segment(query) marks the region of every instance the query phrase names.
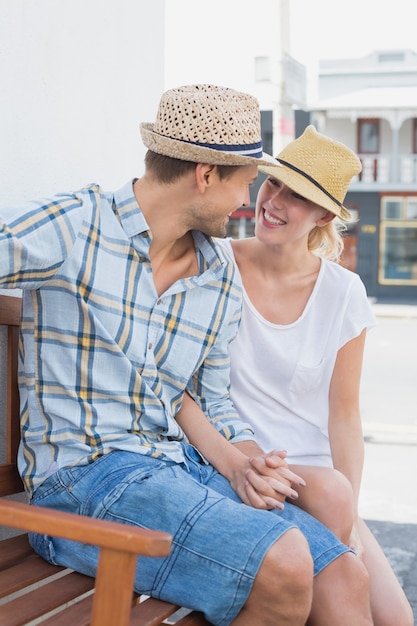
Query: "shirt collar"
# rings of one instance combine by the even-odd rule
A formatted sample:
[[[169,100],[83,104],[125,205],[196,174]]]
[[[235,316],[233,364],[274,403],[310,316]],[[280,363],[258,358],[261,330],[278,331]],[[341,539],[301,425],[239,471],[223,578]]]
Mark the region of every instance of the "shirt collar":
[[[134,179],[128,181],[125,185],[118,190],[110,194],[109,201],[115,211],[118,215],[122,224],[124,230],[128,237],[133,237],[138,234],[149,230],[149,227],[133,193],[133,187]]]
[[[130,179],[123,187],[109,195],[109,200],[119,217],[126,235],[131,238],[138,234],[148,231],[150,234],[150,228],[138,204],[133,191],[133,186],[135,179]],[[220,271],[225,261],[223,252],[212,238],[199,231],[193,231],[194,242],[197,250],[199,250],[204,260],[202,270],[210,269],[215,274]]]

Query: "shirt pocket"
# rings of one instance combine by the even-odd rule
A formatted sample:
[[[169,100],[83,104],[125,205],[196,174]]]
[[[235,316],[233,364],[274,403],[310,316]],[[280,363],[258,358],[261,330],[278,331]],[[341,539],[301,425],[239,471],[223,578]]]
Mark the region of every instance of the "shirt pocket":
[[[295,395],[304,394],[314,391],[320,386],[323,377],[325,360],[324,358],[318,365],[306,365],[302,363],[298,363],[290,383],[290,392]]]

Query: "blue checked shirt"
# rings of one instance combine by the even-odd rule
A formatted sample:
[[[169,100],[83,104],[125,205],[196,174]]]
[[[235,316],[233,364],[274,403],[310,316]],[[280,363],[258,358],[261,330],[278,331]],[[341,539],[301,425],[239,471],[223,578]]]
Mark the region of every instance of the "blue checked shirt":
[[[235,442],[254,438],[251,429],[239,419],[229,399],[229,368],[228,345],[235,335],[240,318],[241,290],[236,280],[232,262],[211,239],[197,232],[193,232],[200,271],[199,275],[177,281],[161,296],[156,293],[149,256],[151,233],[134,197],[131,181],[115,194],[104,194],[98,185],[91,185],[78,192],[61,194],[47,201],[29,203],[19,209],[0,209],[0,287],[23,289],[20,378],[22,414],[22,441],[19,453],[19,468],[29,495],[47,477],[63,466],[88,463],[113,450],[126,450],[181,462],[184,434],[174,419],[186,387],[198,398],[210,420],[225,437]]]

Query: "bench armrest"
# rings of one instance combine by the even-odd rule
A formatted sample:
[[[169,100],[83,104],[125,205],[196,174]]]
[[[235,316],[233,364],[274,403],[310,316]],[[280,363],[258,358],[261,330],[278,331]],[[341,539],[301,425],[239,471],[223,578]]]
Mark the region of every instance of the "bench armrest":
[[[160,557],[169,554],[172,537],[166,533],[134,527],[104,520],[100,520],[8,500],[0,500],[0,524],[25,531],[45,534],[100,547],[100,554],[97,570],[91,622],[91,626],[99,626],[117,624],[121,626],[129,626],[134,582],[138,555]]]
[[[8,500],[0,500],[0,524],[26,531],[50,535],[100,547],[126,551],[135,555],[162,556],[169,554],[172,539],[169,534],[158,531],[144,529],[109,521],[96,519]]]

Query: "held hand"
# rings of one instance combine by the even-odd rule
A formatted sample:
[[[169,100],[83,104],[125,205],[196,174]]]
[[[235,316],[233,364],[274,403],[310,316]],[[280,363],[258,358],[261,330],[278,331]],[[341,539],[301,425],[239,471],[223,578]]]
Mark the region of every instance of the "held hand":
[[[274,508],[282,509],[285,498],[296,499],[299,494],[291,487],[291,483],[304,484],[303,480],[288,469],[285,459],[285,453],[274,451],[272,453],[253,456],[249,459],[251,469],[246,472],[248,483],[246,490],[247,495],[253,501],[258,497],[262,498],[269,504],[276,503]]]
[[[274,468],[278,471],[279,475],[292,483],[298,486],[306,486],[306,483],[304,479],[290,470],[289,471],[287,463],[284,460],[287,454],[286,451],[273,450],[268,453],[264,455],[265,463],[269,468]]]
[[[275,476],[276,470],[267,468],[264,461],[261,460],[253,462],[263,471],[259,473],[251,463],[252,458],[243,454],[239,455],[234,454],[234,464],[229,464],[228,468],[224,475],[227,477],[232,487],[246,505],[265,510],[276,509],[283,510],[285,497],[290,497],[296,495],[288,485],[288,480],[284,486],[282,477],[278,482]]]
[[[234,466],[232,471],[228,472],[227,477],[233,489],[246,505],[256,508],[267,510],[276,508],[281,510],[283,507],[282,501],[285,497],[279,496],[279,500],[275,491],[261,476],[257,476],[255,471],[252,470],[250,466],[249,457],[242,455],[242,462]]]

